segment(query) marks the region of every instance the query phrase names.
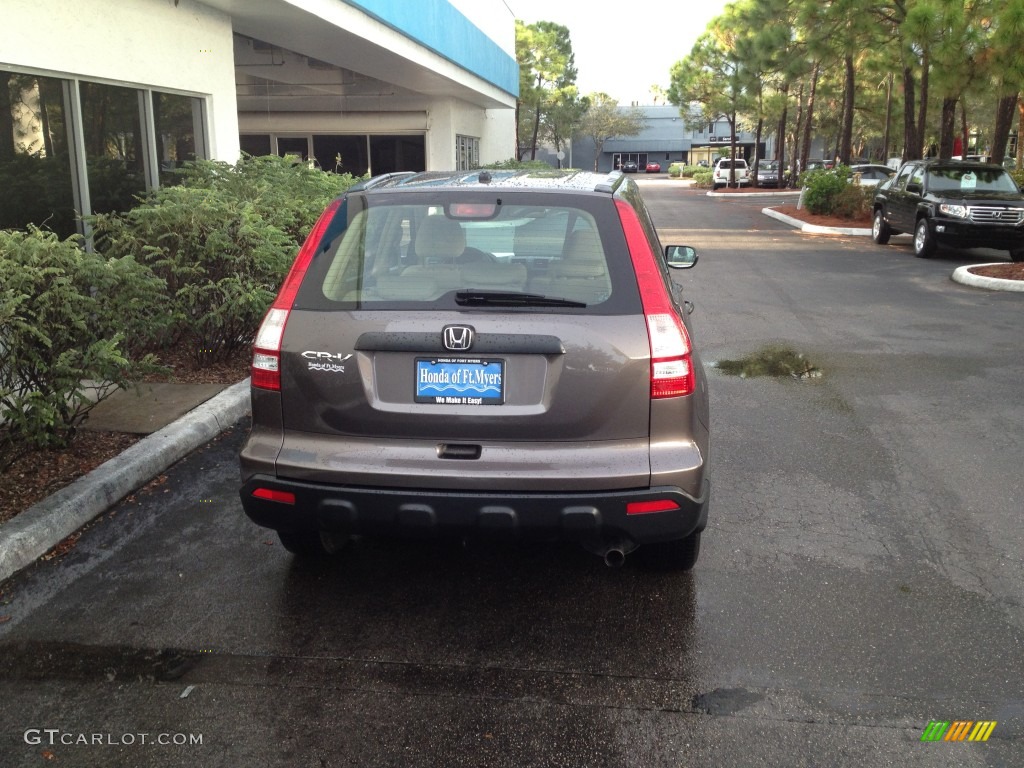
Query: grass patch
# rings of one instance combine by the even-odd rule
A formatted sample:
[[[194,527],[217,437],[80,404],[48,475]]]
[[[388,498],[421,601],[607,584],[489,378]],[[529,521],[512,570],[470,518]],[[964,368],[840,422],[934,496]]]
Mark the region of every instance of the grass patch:
[[[803,354],[786,347],[769,346],[760,351],[740,359],[719,361],[715,366],[725,374],[747,378],[766,376],[773,377],[790,377],[800,379],[819,378],[822,374],[821,370],[812,364]]]

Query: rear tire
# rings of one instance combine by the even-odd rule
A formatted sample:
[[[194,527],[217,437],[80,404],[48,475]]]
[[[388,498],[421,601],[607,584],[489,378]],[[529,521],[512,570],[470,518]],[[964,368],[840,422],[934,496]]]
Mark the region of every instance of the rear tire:
[[[872,224],[872,237],[874,242],[880,245],[884,245],[889,242],[891,234],[890,228],[884,217],[882,209],[877,209],[874,213]]]
[[[929,258],[934,254],[936,246],[934,235],[931,233],[928,218],[920,218],[916,224],[913,239],[914,255],[920,258]]]
[[[277,534],[282,546],[289,552],[299,557],[307,559],[320,559],[334,556],[344,548],[348,541],[348,537],[317,531],[282,531],[278,530]]]
[[[661,570],[668,570],[689,571],[694,567],[698,559],[700,548],[701,532],[694,532],[686,538],[664,542],[651,543],[643,545],[637,550],[636,555],[647,566]]]

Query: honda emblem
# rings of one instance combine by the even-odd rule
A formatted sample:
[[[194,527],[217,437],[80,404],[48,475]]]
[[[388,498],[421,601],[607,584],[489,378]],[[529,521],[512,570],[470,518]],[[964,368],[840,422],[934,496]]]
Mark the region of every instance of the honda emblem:
[[[443,329],[443,344],[446,349],[452,351],[464,351],[469,350],[473,342],[473,329],[468,326],[448,326]]]

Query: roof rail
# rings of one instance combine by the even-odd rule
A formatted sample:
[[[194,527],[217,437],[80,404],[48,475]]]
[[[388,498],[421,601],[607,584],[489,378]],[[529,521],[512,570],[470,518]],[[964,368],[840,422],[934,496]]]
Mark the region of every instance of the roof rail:
[[[415,175],[415,172],[409,171],[404,172],[395,172],[378,175],[366,180],[361,181],[350,187],[348,191],[359,191],[373,188],[391,181]]]
[[[595,185],[594,191],[599,192],[612,193],[621,184],[625,177],[624,173],[616,170],[609,173],[606,178]]]

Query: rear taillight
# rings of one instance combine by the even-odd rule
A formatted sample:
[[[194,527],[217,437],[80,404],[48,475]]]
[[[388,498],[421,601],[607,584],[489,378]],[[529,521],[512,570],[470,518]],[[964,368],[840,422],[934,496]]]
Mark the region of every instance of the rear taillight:
[[[673,304],[654,254],[635,209],[624,200],[616,200],[616,204],[638,282],[647,325],[651,352],[650,394],[653,400],[690,395],[695,387],[691,355],[692,348],[687,331]]]
[[[286,323],[300,285],[323,235],[341,204],[341,198],[332,202],[321,215],[300,250],[276,298],[259,329],[254,344],[251,371],[251,385],[256,388],[280,391],[281,349]]]

